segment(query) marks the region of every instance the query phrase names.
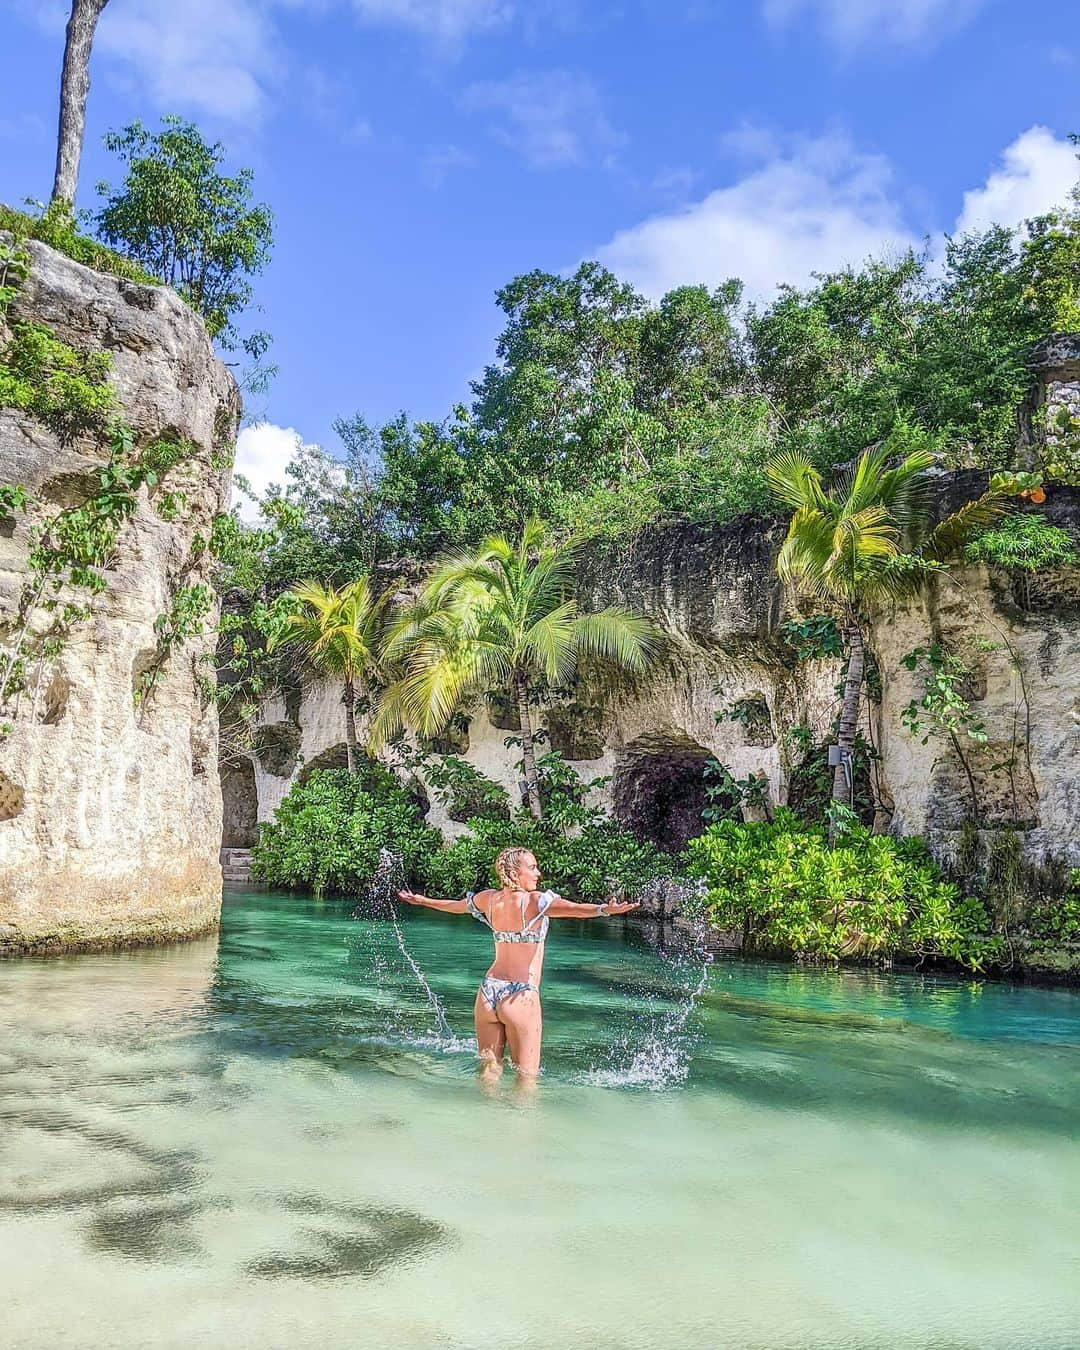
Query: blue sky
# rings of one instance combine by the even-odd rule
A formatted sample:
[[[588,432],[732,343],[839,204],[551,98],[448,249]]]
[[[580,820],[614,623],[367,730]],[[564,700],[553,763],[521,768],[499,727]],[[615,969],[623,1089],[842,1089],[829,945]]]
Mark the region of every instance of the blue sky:
[[[233,166],[249,165],[278,222],[274,260],[256,287],[281,374],[257,407],[266,424],[243,433],[241,464],[259,485],[279,474],[297,435],[333,446],[333,417],[359,410],[376,422],[405,409],[415,416],[442,417],[488,360],[500,325],[493,292],[521,270],[567,270],[584,257],[599,257],[654,297],[676,284],[743,276],[752,294],[767,297],[776,281],[803,282],[811,272],[996,218],[1012,223],[1061,201],[1076,174],[1068,133],[1079,129],[1080,42],[1074,26],[1012,0],[378,0],[109,0],[95,48],[80,206],[94,206],[96,181],[115,172],[100,143],[105,129],[174,110],[226,142]],[[0,200],[45,196],[51,184],[55,106],[67,6],[57,0],[0,0]]]

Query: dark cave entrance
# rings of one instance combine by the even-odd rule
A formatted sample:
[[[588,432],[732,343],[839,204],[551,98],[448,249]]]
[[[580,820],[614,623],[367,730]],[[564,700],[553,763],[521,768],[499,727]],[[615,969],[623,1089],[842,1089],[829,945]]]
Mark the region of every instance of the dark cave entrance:
[[[706,763],[714,756],[683,733],[672,731],[642,737],[623,748],[617,760],[613,783],[613,801],[615,817],[640,839],[650,841],[670,851],[678,851],[703,828],[701,813],[708,801],[704,771]]]

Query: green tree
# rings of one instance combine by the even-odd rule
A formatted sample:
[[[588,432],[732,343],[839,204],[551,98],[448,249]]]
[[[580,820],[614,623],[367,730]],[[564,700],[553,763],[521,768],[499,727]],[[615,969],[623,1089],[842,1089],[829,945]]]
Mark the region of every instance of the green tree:
[[[192,122],[169,115],[158,132],[149,132],[138,121],[105,137],[106,148],[116,152],[127,167],[126,179],[117,190],[102,182],[97,190],[108,199],[97,218],[99,234],[106,242],[176,289],[204,319],[210,334],[227,347],[237,345],[233,319],[247,306],[253,293],[248,277],[262,270],[270,256],[274,223],[269,207],[252,203],[252,173],[245,168],[232,178],[221,173],[225,151],[220,142],[207,143]],[[254,357],[265,351],[266,334],[254,334],[245,345]]]
[[[912,442],[910,430],[901,427],[883,444],[865,451],[851,469],[841,473],[832,489],[825,488],[822,476],[803,453],[786,450],[768,462],[765,472],[777,500],[795,511],[776,563],[780,579],[798,586],[837,609],[843,629],[846,667],[837,739],[843,757],[849,761],[854,749],[865,666],[864,614],[868,607],[906,597],[960,554],[968,537],[1000,516],[1012,487],[1010,480],[995,478],[986,492],[934,526],[929,508],[933,454]],[[832,794],[834,807],[843,805],[847,796],[845,764],[835,766]],[[835,838],[835,811],[831,831]],[[903,457],[891,467],[899,452]]]
[[[271,652],[284,643],[297,648],[305,662],[320,675],[343,682],[342,702],[345,710],[347,768],[351,774],[355,770],[357,741],[355,717],[358,685],[362,683],[377,685],[383,681],[385,672],[381,657],[386,627],[385,596],[375,597],[365,576],[335,590],[314,581],[301,582],[290,589],[298,607],[271,636],[268,646]]]
[[[528,521],[516,542],[501,535],[490,537],[478,551],[446,559],[436,569],[414,608],[397,623],[387,648],[389,657],[400,660],[405,670],[386,706],[386,717],[400,715],[426,737],[438,733],[468,695],[508,687],[518,709],[529,806],[536,821],[542,818],[529,696],[532,683],[542,680],[555,687],[570,680],[581,656],[592,655],[630,671],[642,671],[658,651],[659,637],[649,621],[616,608],[582,614],[572,593],[574,549],[549,542],[542,522]]]

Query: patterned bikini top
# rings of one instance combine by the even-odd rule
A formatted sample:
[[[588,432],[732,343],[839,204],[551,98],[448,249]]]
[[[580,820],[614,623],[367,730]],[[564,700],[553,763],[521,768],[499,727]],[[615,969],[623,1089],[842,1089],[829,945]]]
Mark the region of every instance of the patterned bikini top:
[[[522,926],[519,930],[505,931],[496,930],[487,915],[481,912],[474,902],[475,892],[470,892],[466,897],[466,905],[468,913],[491,929],[495,943],[501,942],[519,944],[539,944],[545,941],[550,922],[545,914],[556,898],[553,892],[545,891],[538,898],[538,914],[526,923],[525,916],[527,897],[522,892],[521,907]]]

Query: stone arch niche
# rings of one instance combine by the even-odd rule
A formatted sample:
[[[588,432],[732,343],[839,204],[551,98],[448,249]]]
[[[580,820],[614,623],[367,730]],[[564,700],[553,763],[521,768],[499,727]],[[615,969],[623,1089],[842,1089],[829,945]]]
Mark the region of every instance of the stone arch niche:
[[[222,848],[250,848],[256,843],[258,832],[258,799],[254,763],[246,757],[223,768],[221,774],[221,785],[223,812],[222,825]]]
[[[612,788],[614,815],[641,840],[649,840],[668,850],[677,850],[702,829],[701,813],[707,802],[704,767],[713,754],[680,730],[666,729],[641,736],[621,749],[617,756]]]
[[[304,762],[295,780],[297,785],[304,785],[315,770],[341,769],[347,769],[347,748],[344,741],[326,749],[319,754]]]

